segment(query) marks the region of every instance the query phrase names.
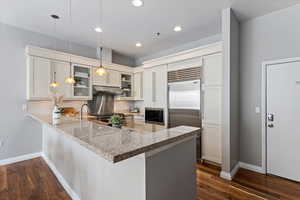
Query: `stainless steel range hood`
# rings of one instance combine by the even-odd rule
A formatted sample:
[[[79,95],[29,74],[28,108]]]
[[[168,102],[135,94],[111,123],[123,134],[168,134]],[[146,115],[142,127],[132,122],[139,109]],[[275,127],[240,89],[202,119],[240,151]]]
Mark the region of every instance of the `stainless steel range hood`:
[[[106,116],[113,115],[114,109],[114,100],[116,95],[118,95],[122,94],[123,90],[117,87],[94,86],[93,86],[93,99],[88,101],[89,110],[89,114],[97,116]]]
[[[97,85],[93,86],[93,93],[95,94],[100,92],[113,94],[116,95],[121,95],[123,91],[122,90],[122,89],[118,87],[114,87],[100,86],[95,86]]]

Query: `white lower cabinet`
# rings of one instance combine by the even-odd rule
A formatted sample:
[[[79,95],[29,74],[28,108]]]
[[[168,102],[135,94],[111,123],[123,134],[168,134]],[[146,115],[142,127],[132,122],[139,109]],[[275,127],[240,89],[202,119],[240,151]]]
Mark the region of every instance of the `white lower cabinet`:
[[[202,142],[202,159],[214,162],[220,164],[222,163],[222,157],[221,159],[222,153],[222,145],[221,141],[222,135],[221,130],[221,126],[217,125],[209,124],[205,124],[205,123],[201,126],[203,126],[201,138]]]
[[[50,88],[49,86],[51,82],[51,61],[48,59],[37,57],[29,56],[27,62],[27,100],[48,100],[50,97]]]

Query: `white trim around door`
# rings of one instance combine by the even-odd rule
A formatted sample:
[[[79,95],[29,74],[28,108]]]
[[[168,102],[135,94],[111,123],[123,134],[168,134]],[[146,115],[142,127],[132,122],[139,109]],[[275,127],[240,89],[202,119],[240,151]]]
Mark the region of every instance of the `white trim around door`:
[[[267,67],[273,65],[288,63],[296,62],[300,62],[300,57],[294,57],[296,58],[291,58],[276,60],[263,62],[262,65],[262,82],[261,87],[261,111],[262,109],[261,116],[261,120],[262,124],[261,128],[262,134],[262,166],[261,168],[263,173],[267,174],[267,136],[266,138],[267,131],[267,127],[266,126],[267,122],[266,118],[267,114],[267,101],[266,103],[267,97],[266,99],[267,91]]]

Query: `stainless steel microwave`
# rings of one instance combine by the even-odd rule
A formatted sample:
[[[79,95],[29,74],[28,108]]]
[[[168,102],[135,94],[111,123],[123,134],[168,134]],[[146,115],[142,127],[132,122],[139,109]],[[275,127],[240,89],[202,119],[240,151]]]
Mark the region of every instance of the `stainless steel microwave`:
[[[145,122],[148,123],[152,123],[164,125],[164,109],[160,108],[145,108]]]

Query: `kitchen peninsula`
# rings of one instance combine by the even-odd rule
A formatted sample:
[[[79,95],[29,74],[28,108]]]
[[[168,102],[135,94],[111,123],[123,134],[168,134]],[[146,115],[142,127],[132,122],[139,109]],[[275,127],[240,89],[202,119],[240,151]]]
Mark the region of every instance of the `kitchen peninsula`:
[[[196,199],[196,164],[195,139],[199,129],[193,127],[183,126],[170,129],[164,129],[153,132],[141,131],[127,128],[119,129],[102,125],[92,121],[63,117],[60,124],[56,125],[52,125],[51,116],[44,116],[36,114],[29,114],[30,117],[42,123],[43,131],[43,157],[57,177],[73,199],[79,200],[97,200],[101,199],[110,200],[169,200]]]

